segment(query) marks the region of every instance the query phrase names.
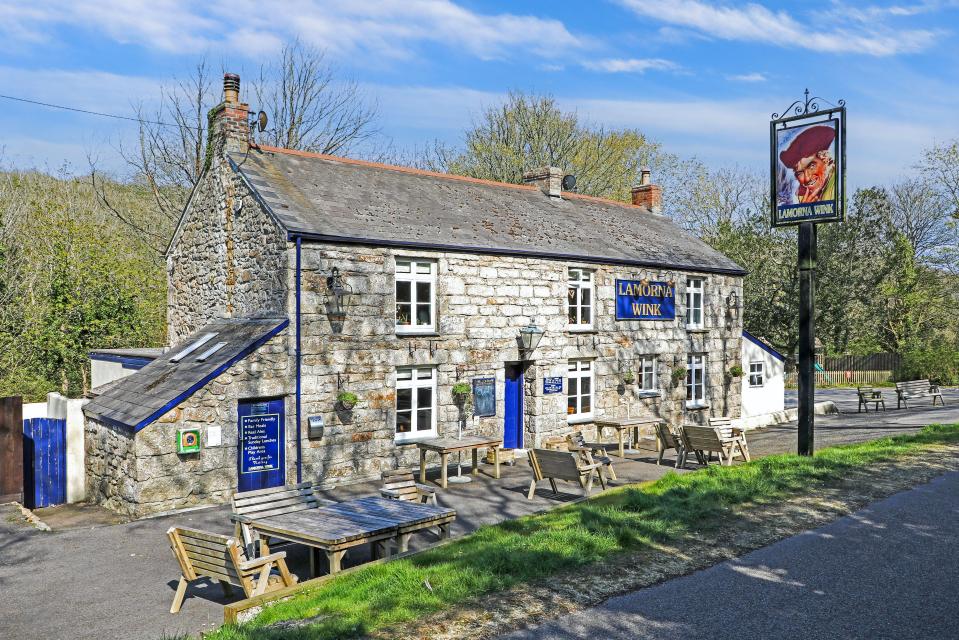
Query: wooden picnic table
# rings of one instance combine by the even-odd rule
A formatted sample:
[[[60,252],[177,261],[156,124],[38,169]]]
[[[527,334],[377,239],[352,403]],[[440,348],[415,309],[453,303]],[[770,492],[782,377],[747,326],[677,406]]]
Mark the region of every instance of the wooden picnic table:
[[[604,419],[594,420],[597,430],[597,439],[600,439],[604,428],[611,428],[617,431],[618,437],[619,457],[625,458],[625,436],[628,432],[630,436],[630,449],[634,448],[639,440],[639,431],[642,426],[654,426],[663,420],[659,418],[602,418]]]
[[[265,537],[282,539],[310,547],[311,574],[317,575],[316,555],[320,550],[326,553],[330,573],[341,571],[342,559],[349,548],[368,543],[373,544],[373,557],[390,557],[390,540],[395,538],[400,552],[407,551],[409,536],[415,531],[433,526],[440,527],[442,537],[448,537],[450,524],[456,515],[455,510],[428,505],[392,500],[375,496],[341,502],[311,509],[260,518],[249,522],[249,528],[261,538],[261,553],[268,554],[269,550],[264,541]]]
[[[502,443],[502,439],[498,437],[466,436],[460,438],[445,437],[422,440],[416,443],[420,451],[420,482],[426,484],[426,455],[429,450],[439,453],[441,457],[441,488],[447,488],[448,473],[447,469],[448,457],[450,453],[472,450],[472,475],[476,475],[478,471],[478,449],[485,447],[493,447],[494,453],[494,478],[500,479],[500,467],[498,451]]]

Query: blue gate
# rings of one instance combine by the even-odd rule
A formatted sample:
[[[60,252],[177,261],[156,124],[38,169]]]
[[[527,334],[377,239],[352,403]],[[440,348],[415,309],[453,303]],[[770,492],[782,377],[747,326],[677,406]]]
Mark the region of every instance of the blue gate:
[[[23,421],[23,454],[24,498],[25,506],[32,509],[46,507],[65,503],[67,478],[66,465],[66,423],[65,419],[34,418]]]

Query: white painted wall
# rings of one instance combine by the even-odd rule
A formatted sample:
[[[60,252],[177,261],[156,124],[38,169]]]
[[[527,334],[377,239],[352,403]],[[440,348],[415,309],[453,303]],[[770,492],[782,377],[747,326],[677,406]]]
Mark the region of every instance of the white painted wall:
[[[744,336],[742,340],[742,358],[741,365],[743,370],[742,383],[742,418],[770,414],[784,409],[784,362],[780,360],[756,344],[750,339]],[[762,362],[764,367],[764,381],[761,387],[750,386],[749,379],[750,363]]]
[[[66,454],[67,474],[67,503],[83,501],[85,497],[85,460],[84,437],[84,417],[81,409],[88,399],[69,399],[55,392],[50,392],[45,403],[32,403],[24,404],[22,414],[24,420],[41,417],[66,420],[66,438],[67,450]]]
[[[94,358],[90,358],[91,374],[91,387],[95,388],[118,379],[126,377],[138,371],[138,369],[125,366],[121,363]]]

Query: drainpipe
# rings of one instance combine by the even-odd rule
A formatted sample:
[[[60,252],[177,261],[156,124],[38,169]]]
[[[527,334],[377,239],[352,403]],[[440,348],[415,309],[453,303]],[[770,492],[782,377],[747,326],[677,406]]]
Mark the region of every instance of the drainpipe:
[[[295,409],[296,415],[296,483],[302,483],[302,473],[301,408],[301,243],[302,237],[296,236],[296,292],[295,296],[296,332],[296,405]]]

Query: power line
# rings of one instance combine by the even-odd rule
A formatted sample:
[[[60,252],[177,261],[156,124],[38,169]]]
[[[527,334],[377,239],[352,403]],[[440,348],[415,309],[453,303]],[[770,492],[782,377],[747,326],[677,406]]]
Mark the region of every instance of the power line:
[[[158,121],[146,120],[139,118],[106,113],[55,104],[44,102],[18,97],[0,94],[0,98],[25,103],[86,114],[123,120],[137,122],[143,124],[149,124],[177,128],[185,128],[186,125],[173,124]]]

